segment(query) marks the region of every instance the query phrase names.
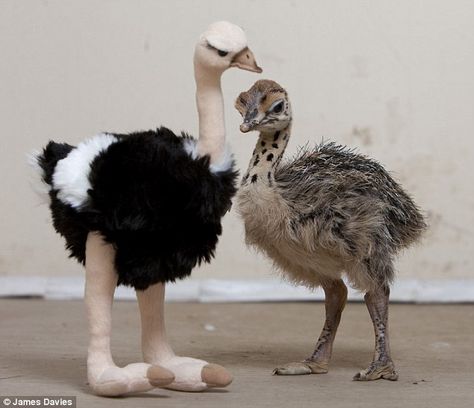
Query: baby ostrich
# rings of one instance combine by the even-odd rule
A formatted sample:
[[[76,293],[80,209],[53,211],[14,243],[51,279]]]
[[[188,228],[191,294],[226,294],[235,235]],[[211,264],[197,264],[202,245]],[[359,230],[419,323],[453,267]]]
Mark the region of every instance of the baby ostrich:
[[[373,359],[368,368],[356,374],[354,380],[373,380],[380,379],[397,380],[398,376],[391,358],[388,331],[389,286],[393,279],[393,259],[397,253],[417,240],[425,228],[425,223],[415,203],[377,162],[332,143],[323,143],[313,149],[304,149],[291,161],[280,163],[290,135],[292,116],[287,92],[274,81],[260,80],[236,99],[236,107],[245,120],[240,127],[243,133],[258,129],[260,136],[237,196],[238,210],[244,221],[247,243],[264,251],[291,281],[313,287],[322,286],[325,293],[326,320],[312,356],[303,361],[276,368],[273,374],[288,375],[327,373],[333,343],[347,296],[347,289],[341,278],[343,271],[353,287],[365,292],[365,299],[375,330],[375,350]]]
[[[175,134],[166,128],[129,134],[101,134],[82,142],[76,147],[61,143],[50,142],[36,158],[39,172],[48,189],[54,227],[65,239],[72,256],[86,265],[85,301],[88,315],[90,337],[87,366],[89,384],[96,394],[111,396],[146,391],[159,386],[185,391],[198,391],[213,387],[226,387],[233,378],[223,367],[193,358],[176,356],[166,339],[164,319],[164,283],[187,277],[197,263],[211,261],[221,230],[221,219],[228,210],[234,193],[236,176],[232,155],[226,151],[223,99],[221,88],[221,75],[229,68],[234,66],[256,72],[261,72],[248,48],[245,33],[238,27],[226,21],[211,24],[195,46],[194,67],[196,86],[196,98],[199,116],[199,140],[184,134]],[[142,348],[144,361],[121,367],[115,366],[110,349],[111,325],[111,308],[116,284],[130,285],[136,290],[142,323]]]

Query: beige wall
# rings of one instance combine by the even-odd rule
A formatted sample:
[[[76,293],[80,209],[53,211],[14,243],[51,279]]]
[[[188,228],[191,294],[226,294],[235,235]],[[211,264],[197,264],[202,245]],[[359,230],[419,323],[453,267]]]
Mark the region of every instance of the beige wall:
[[[474,148],[474,4],[470,1],[354,1],[315,0],[295,1],[131,1],[30,1],[0,0],[0,56],[1,174],[2,182],[0,255],[0,275],[72,275],[81,269],[65,256],[62,240],[52,231],[46,206],[40,206],[28,185],[24,153],[51,140],[75,143],[100,131],[126,131],[149,128],[164,124],[177,131],[184,129],[196,134],[197,128],[191,60],[194,42],[201,31],[213,20],[227,19],[243,26],[266,77],[276,80],[290,91],[295,116],[294,135],[288,150],[293,153],[300,143],[320,141],[322,137],[349,144],[379,159],[395,174],[429,214],[432,227],[423,245],[404,254],[399,265],[401,277],[443,277],[458,278],[472,276],[473,260],[474,191],[473,174]],[[242,226],[234,212],[225,219],[225,231],[214,263],[195,272],[194,277],[261,278],[270,274],[269,264],[244,247]],[[256,137],[238,133],[239,118],[232,106],[234,97],[258,78],[253,74],[234,71],[225,74],[224,83],[228,132],[241,169],[246,166]]]

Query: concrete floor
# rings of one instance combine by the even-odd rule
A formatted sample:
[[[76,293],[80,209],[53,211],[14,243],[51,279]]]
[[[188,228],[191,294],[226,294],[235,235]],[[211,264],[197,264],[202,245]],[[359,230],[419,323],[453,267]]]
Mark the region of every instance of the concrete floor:
[[[474,305],[391,305],[391,328],[393,356],[400,374],[399,382],[379,381],[367,383],[352,382],[352,376],[370,362],[373,345],[373,334],[369,317],[363,304],[349,304],[346,308],[335,344],[331,369],[328,374],[291,377],[278,377],[269,375],[276,365],[302,359],[311,353],[315,339],[322,325],[324,306],[318,303],[214,304],[168,304],[167,311],[169,337],[178,353],[206,359],[226,366],[235,376],[234,383],[227,389],[194,394],[158,389],[149,393],[126,398],[102,398],[91,395],[86,384],[85,361],[87,338],[83,303],[72,301],[10,300],[2,299],[0,305],[0,395],[77,395],[77,407],[273,407],[411,407],[474,407]],[[114,306],[114,325],[113,350],[117,363],[122,364],[140,360],[138,311],[135,302],[117,302]]]

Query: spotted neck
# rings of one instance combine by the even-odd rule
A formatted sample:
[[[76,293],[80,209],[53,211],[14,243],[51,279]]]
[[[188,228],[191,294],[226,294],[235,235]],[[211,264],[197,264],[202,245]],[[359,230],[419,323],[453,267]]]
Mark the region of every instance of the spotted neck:
[[[289,126],[279,131],[268,133],[261,132],[257,143],[250,161],[248,169],[242,180],[242,186],[249,185],[260,182],[273,186],[274,182],[274,174],[275,170],[282,158],[290,137],[291,123]]]

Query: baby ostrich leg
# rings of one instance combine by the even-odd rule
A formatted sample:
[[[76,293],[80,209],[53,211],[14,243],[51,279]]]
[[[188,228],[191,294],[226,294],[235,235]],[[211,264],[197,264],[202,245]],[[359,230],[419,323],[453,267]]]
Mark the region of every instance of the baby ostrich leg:
[[[341,316],[347,300],[347,288],[342,280],[335,280],[322,285],[325,293],[325,304],[326,318],[324,326],[320,336],[316,344],[313,354],[308,358],[302,362],[290,363],[275,369],[272,374],[285,375],[318,374],[323,374],[328,372],[328,366],[331,358],[334,339],[340,322]]]
[[[372,362],[367,369],[361,371],[354,376],[354,380],[360,381],[373,380],[381,378],[396,381],[398,378],[398,373],[395,371],[393,362],[391,358],[388,328],[388,316],[389,298],[390,290],[388,286],[380,286],[368,292],[367,292],[364,299],[374,326],[375,336],[375,350]]]
[[[110,348],[111,326],[111,311],[115,289],[117,282],[117,275],[114,269],[114,251],[111,245],[105,242],[99,233],[90,232],[86,244],[86,274],[85,301],[89,325],[90,339],[88,351],[87,370],[89,384],[97,395],[113,396],[136,392],[148,391],[155,387],[169,385],[174,379],[173,373],[161,367],[143,363],[130,364],[122,368],[116,366],[112,358]]]
[[[164,315],[164,305],[165,285],[160,283],[151,286],[145,290],[136,292],[141,314],[142,326],[142,348],[144,361],[154,365],[165,367],[174,373],[175,379],[167,388],[183,391],[200,391],[214,387],[225,387],[232,382],[232,376],[224,367],[198,359],[187,357],[176,356],[166,338]]]

